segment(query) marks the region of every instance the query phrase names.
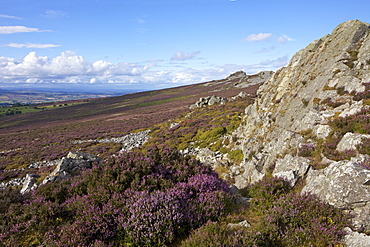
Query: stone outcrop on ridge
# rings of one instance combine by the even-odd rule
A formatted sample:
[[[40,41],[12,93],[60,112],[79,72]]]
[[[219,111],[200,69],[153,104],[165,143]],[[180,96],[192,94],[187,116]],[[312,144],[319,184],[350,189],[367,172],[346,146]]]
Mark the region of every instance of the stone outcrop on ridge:
[[[362,83],[370,81],[370,31],[369,24],[355,20],[346,22],[340,25],[329,35],[315,41],[304,49],[295,54],[287,66],[279,70],[258,89],[256,102],[245,109],[246,114],[240,126],[233,135],[239,138],[234,144],[239,146],[243,151],[245,159],[242,165],[244,173],[236,177],[238,187],[243,187],[262,178],[266,173],[270,165],[280,159],[284,159],[285,154],[295,152],[303,141],[301,131],[311,130],[320,138],[325,138],[331,130],[327,124],[329,119],[337,114],[354,114],[364,107],[362,101],[354,101],[351,96],[337,94],[337,89],[341,88],[350,92],[362,92],[366,89]],[[327,106],[320,107],[317,103],[329,98],[334,101],[341,101],[345,104],[335,108]]]
[[[370,192],[369,188],[370,180],[370,170],[359,165],[361,160],[369,157],[358,155],[350,161],[343,161],[335,162],[322,155],[321,164],[326,164],[327,168],[320,170],[315,170],[311,165],[310,160],[298,156],[298,150],[303,145],[316,145],[316,140],[327,138],[332,130],[328,123],[332,118],[350,116],[359,112],[363,109],[370,107],[361,100],[355,101],[352,96],[365,91],[364,83],[370,82],[370,25],[357,20],[352,20],[339,25],[329,34],[313,42],[295,54],[287,66],[279,70],[259,88],[255,102],[246,108],[244,117],[240,126],[233,134],[234,139],[233,144],[242,150],[245,158],[237,170],[242,171],[235,174],[230,171],[236,186],[240,189],[244,188],[249,184],[260,180],[271,171],[271,167],[276,166],[272,175],[282,177],[294,185],[299,178],[305,179],[306,184],[302,191],[318,195],[324,201],[337,207],[348,207],[351,213],[355,215],[355,225],[370,231]],[[337,149],[342,150],[352,150],[370,136],[359,134],[349,133],[344,136]],[[304,133],[311,132],[315,137],[309,140],[305,139]],[[333,102],[336,104],[327,104],[323,102]]]

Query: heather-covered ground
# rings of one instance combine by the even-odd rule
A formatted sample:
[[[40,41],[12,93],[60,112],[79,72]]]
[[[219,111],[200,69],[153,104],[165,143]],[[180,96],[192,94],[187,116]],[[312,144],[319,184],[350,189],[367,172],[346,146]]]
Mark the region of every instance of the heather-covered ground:
[[[339,245],[344,234],[343,227],[351,225],[350,217],[342,211],[322,202],[315,196],[308,194],[301,195],[302,180],[292,188],[284,181],[271,175],[241,191],[241,196],[251,198],[249,205],[236,203],[238,198],[230,193],[229,185],[218,176],[209,166],[189,157],[185,157],[177,151],[190,146],[205,147],[228,154],[232,162],[240,162],[244,155],[238,150],[234,150],[229,141],[235,128],[240,124],[246,106],[253,102],[253,97],[233,100],[224,105],[215,105],[190,111],[189,106],[203,96],[216,95],[226,97],[235,96],[241,91],[254,95],[258,86],[241,89],[233,88],[227,89],[221,82],[208,86],[202,84],[164,90],[134,94],[111,98],[97,99],[76,103],[71,102],[61,107],[50,107],[38,112],[3,117],[0,126],[0,148],[1,182],[30,173],[41,174],[40,182],[53,168],[30,169],[11,171],[3,171],[15,168],[25,168],[34,161],[59,159],[71,151],[80,150],[103,157],[103,162],[80,172],[70,179],[41,186],[33,192],[23,195],[15,188],[0,191],[0,246],[228,246],[332,246]],[[142,149],[118,155],[122,144],[90,142],[73,144],[72,141],[117,137],[150,128],[152,137]],[[330,123],[334,130],[333,139],[342,133],[343,128],[368,129],[367,111],[349,119],[339,118]],[[316,152],[330,152],[330,144],[326,143],[321,147],[302,146],[301,155],[315,159]],[[247,220],[252,227],[229,226]]]
[[[98,139],[123,136],[132,131],[149,128],[157,124],[165,122],[189,111],[189,106],[201,97],[215,94],[224,97],[236,96],[241,90],[255,95],[258,86],[241,89],[233,87],[226,89],[224,84],[214,83],[214,85],[199,84],[170,89],[131,94],[117,97],[98,99],[91,99],[87,101],[68,102],[68,105],[61,107],[40,106],[45,108],[45,110],[9,116],[1,117],[0,126],[0,170],[7,170],[17,168],[24,168],[36,161],[51,160],[63,157],[70,151],[77,150],[84,150],[97,154],[101,154],[103,149],[108,152],[114,152],[120,149],[116,144],[108,144],[103,146],[95,143],[83,144],[71,144],[75,140]]]

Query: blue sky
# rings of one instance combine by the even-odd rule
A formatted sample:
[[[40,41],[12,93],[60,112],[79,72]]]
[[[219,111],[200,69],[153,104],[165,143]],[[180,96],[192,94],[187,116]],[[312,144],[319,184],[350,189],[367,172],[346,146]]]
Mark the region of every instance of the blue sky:
[[[18,86],[38,87],[53,85],[66,87],[80,85],[103,88],[152,89],[170,87],[224,78],[231,73],[241,70],[251,74],[264,70],[275,70],[286,65],[290,58],[299,50],[305,47],[311,42],[329,33],[339,24],[346,21],[356,19],[370,23],[369,0],[346,1],[340,0],[283,1],[217,0],[19,0],[0,0],[0,88],[11,85]]]

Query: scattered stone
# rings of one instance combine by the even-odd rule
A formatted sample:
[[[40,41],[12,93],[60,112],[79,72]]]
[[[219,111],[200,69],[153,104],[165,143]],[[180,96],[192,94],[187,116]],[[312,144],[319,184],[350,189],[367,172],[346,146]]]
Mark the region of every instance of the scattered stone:
[[[40,161],[34,162],[27,167],[29,168],[37,168],[53,166],[57,165],[60,161],[60,159],[56,160],[50,161]]]
[[[243,227],[247,228],[251,227],[250,223],[246,220],[243,221],[238,223],[229,223],[227,226],[227,227],[232,229],[234,228]]]
[[[11,187],[22,186],[25,181],[26,177],[22,177],[20,178],[16,178],[11,180],[7,182],[0,183],[0,189],[4,189],[8,187]]]
[[[203,97],[199,99],[196,103],[190,106],[191,111],[192,110],[198,108],[209,106],[216,104],[217,103],[224,104],[229,101],[228,100],[226,97],[221,97],[213,95],[214,96]]]
[[[227,154],[224,154],[218,151],[214,152],[207,148],[198,148],[190,147],[188,148],[179,152],[185,155],[193,156],[197,157],[195,158],[197,159],[203,163],[209,164],[214,169],[215,169],[219,166],[229,166],[229,160],[227,156]]]
[[[150,139],[149,132],[150,134],[150,130],[146,130],[136,133],[132,133],[125,136],[123,138],[121,142],[123,145],[122,150],[121,148],[120,152],[127,152],[133,149],[141,146],[147,141]]]
[[[23,186],[20,192],[22,194],[28,193],[29,192],[37,188],[36,181],[38,180],[35,180],[41,176],[34,174],[27,174],[24,181]]]
[[[109,138],[97,140],[90,139],[88,140],[76,140],[71,142],[74,144],[79,144],[88,142],[107,143],[122,143],[123,146],[120,152],[126,152],[131,150],[142,145],[148,140],[150,139],[149,132],[150,134],[150,130],[146,130],[136,133],[131,133],[122,137],[114,138]]]

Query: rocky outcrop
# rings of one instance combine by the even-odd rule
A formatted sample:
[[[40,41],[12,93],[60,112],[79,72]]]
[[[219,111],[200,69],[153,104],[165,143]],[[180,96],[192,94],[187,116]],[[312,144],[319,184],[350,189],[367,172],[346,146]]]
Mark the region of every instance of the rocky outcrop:
[[[210,106],[216,104],[225,104],[228,100],[227,98],[223,97],[221,97],[213,95],[214,96],[203,97],[199,99],[196,103],[191,105],[190,108],[191,110],[202,107]]]
[[[369,91],[367,84],[370,80],[370,29],[369,24],[356,20],[340,24],[329,34],[313,42],[295,54],[287,66],[274,73],[265,83],[260,86],[254,103],[246,108],[242,122],[230,139],[230,147],[241,149],[245,158],[237,168],[235,164],[230,171],[236,187],[241,190],[250,184],[262,179],[274,169],[272,173],[274,177],[281,177],[294,186],[299,179],[305,180],[299,185],[305,184],[302,193],[311,193],[316,195],[322,200],[336,207],[342,208],[354,215],[353,222],[355,226],[370,231],[370,172],[367,168],[369,163],[369,157],[360,153],[367,149],[358,145],[368,145],[369,135],[354,133],[335,132],[338,135],[332,135],[339,127],[330,126],[332,120],[353,115],[370,108],[368,98],[355,98],[354,95],[366,95]],[[311,147],[313,152],[322,144],[333,144],[333,153],[340,152],[344,153],[334,158],[345,157],[346,150],[354,150],[348,153],[357,156],[349,160],[336,161],[330,160],[327,152],[315,152],[314,156],[304,155],[311,158],[299,157],[304,147]],[[367,237],[354,232],[346,241],[346,246],[364,246]],[[343,137],[337,146],[332,139],[337,136]],[[327,166],[319,171],[315,169]],[[364,115],[364,120],[369,117]]]
[[[362,227],[367,230],[370,230],[370,170],[360,165],[360,163],[367,159],[370,159],[368,156],[363,156],[362,159],[357,159],[353,158],[349,161],[332,162],[327,168],[320,170],[309,170],[306,180],[306,185],[301,192],[305,193],[309,192],[318,196],[324,201],[339,208],[349,209],[354,216],[353,221],[356,227],[360,228]]]
[[[347,116],[355,113],[365,107],[362,100],[358,101],[353,100],[353,94],[365,91],[364,83],[370,81],[370,31],[369,24],[356,20],[346,22],[335,28],[331,34],[315,41],[294,55],[287,66],[279,70],[264,83],[259,88],[255,102],[246,108],[242,123],[232,136],[239,138],[233,142],[233,146],[242,149],[245,159],[241,164],[243,173],[234,177],[238,187],[242,188],[264,177],[268,173],[269,167],[286,154],[294,155],[304,141],[303,132],[311,132],[319,138],[325,139],[331,131],[328,121],[334,116]],[[343,94],[344,90],[352,93]],[[336,105],[327,102],[341,103]],[[289,177],[295,177],[291,173]]]
[[[123,146],[120,152],[126,152],[131,150],[142,145],[148,140],[150,139],[150,130],[146,130],[139,132],[135,133],[131,133],[122,137],[113,138],[99,139],[79,140],[72,141],[73,144],[79,144],[88,142],[107,143],[122,143]]]
[[[67,156],[62,158],[57,166],[52,173],[45,178],[42,182],[41,184],[46,184],[51,182],[58,181],[69,178],[70,177],[75,173],[78,171],[83,170],[81,169],[91,168],[93,163],[96,162],[100,162],[101,160],[102,159],[97,156],[81,152],[70,152]]]
[[[237,71],[226,78],[226,82],[227,81],[233,82],[233,85],[236,87],[242,88],[246,87],[263,83],[270,77],[272,76],[274,72],[272,71],[263,71],[258,73],[254,75],[248,75],[243,71]]]

